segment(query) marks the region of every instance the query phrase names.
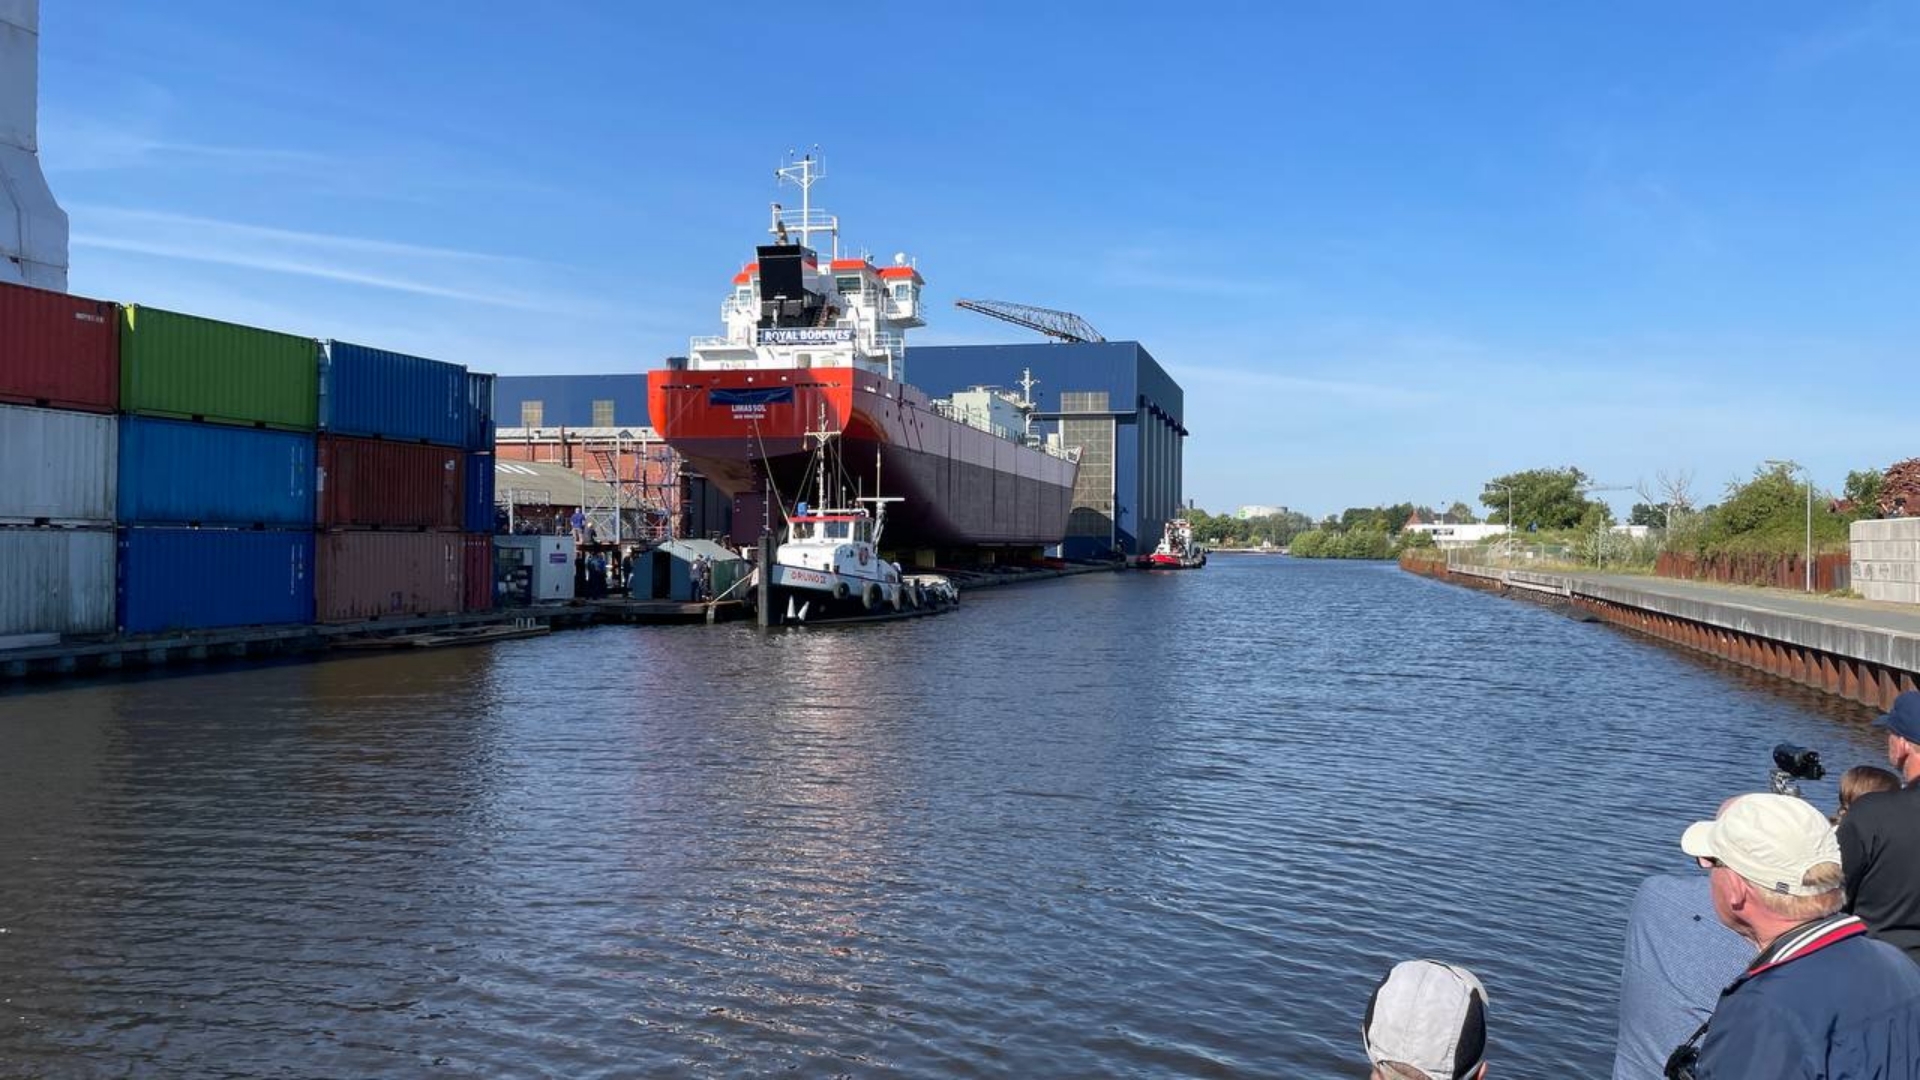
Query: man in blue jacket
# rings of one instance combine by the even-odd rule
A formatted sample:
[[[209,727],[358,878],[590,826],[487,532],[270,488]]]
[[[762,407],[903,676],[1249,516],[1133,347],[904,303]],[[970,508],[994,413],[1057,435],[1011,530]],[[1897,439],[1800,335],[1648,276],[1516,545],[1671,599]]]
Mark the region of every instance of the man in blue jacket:
[[[1750,793],[1728,802],[1715,820],[1689,826],[1680,847],[1709,871],[1716,916],[1760,950],[1752,965],[1724,991],[1709,1023],[1676,1053],[1668,1074],[1711,1080],[1838,1080],[1870,1077],[1879,1080],[1920,1080],[1920,968],[1895,947],[1870,939],[1860,919],[1841,913],[1843,877],[1839,848],[1826,819],[1807,802],[1791,796]]]

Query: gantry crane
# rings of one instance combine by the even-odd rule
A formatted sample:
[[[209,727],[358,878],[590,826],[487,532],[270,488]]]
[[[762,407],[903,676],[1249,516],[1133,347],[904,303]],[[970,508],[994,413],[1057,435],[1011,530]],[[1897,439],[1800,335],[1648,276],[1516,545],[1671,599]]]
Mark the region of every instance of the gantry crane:
[[[1034,330],[1064,343],[1103,343],[1107,340],[1081,317],[1073,313],[1040,307],[1003,301],[961,299],[955,301],[955,306],[976,312]]]

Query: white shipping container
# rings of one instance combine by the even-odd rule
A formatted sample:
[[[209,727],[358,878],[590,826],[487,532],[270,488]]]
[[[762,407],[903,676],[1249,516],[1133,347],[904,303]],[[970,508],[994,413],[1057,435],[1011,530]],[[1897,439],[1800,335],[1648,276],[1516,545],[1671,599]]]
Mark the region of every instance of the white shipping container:
[[[0,404],[0,524],[114,524],[116,508],[118,465],[117,417],[112,416]]]
[[[0,528],[0,636],[47,633],[70,635],[111,633],[115,624],[115,576],[116,536],[112,529]]]

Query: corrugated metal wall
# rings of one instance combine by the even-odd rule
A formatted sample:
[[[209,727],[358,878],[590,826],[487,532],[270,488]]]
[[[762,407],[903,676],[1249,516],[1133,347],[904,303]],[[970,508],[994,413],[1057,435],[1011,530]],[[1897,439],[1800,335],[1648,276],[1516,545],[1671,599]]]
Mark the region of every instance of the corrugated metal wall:
[[[307,434],[129,416],[121,420],[119,437],[121,468],[118,505],[121,524],[204,524],[312,527],[314,520],[315,437]]]
[[[357,620],[461,612],[464,603],[463,534],[438,532],[340,532],[320,534],[317,539],[318,588],[316,595],[316,617],[321,622],[349,622]]]
[[[490,533],[482,534],[469,534],[463,537],[463,607],[466,612],[491,611],[494,606],[494,538]]]
[[[318,440],[317,521],[322,528],[401,527],[460,530],[465,517],[464,453],[453,448],[322,435]]]
[[[121,333],[121,408],[130,413],[311,431],[317,427],[318,345],[311,339],[128,304],[123,310]]]
[[[311,532],[140,527],[121,530],[117,598],[118,625],[123,633],[135,634],[239,626],[311,623],[314,615],[314,536]]]
[[[469,389],[466,369],[457,365],[340,341],[325,342],[321,373],[321,428],[331,434],[423,442],[463,448],[469,440]]]
[[[115,416],[0,404],[0,524],[113,524],[118,454]]]
[[[71,635],[108,634],[114,627],[115,561],[115,535],[108,529],[0,528],[0,635],[48,633]]]
[[[464,529],[471,533],[493,533],[496,529],[496,504],[497,473],[494,456],[490,454],[468,454],[464,467]]]
[[[464,443],[466,449],[477,452],[492,452],[494,439],[494,406],[496,375],[468,372],[466,386],[466,420],[467,428]]]
[[[8,284],[0,284],[0,402],[110,413],[119,408],[119,317],[116,304]]]

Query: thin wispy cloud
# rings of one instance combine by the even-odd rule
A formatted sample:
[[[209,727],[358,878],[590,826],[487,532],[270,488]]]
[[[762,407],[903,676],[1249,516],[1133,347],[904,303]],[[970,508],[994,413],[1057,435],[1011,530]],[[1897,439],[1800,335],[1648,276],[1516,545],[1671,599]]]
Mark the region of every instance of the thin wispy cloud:
[[[71,207],[74,219],[87,224],[75,230],[70,243],[76,248],[112,251],[284,274],[470,304],[534,312],[578,311],[579,299],[508,285],[501,279],[518,276],[532,261],[489,253],[262,226],[157,211],[78,205]]]

